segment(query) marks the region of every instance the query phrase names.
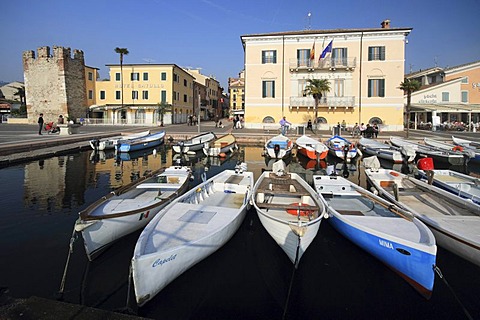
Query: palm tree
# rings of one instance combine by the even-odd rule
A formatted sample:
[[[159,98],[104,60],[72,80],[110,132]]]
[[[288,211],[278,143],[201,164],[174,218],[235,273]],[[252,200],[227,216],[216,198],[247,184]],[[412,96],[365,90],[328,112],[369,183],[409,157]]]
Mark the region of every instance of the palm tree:
[[[129,53],[128,49],[126,48],[122,48],[116,47],[114,51],[120,55],[120,60],[121,74],[120,79],[121,77],[121,104],[123,110],[124,99],[123,86],[123,59],[124,55],[128,55]]]
[[[157,108],[160,119],[161,125],[162,127],[164,124],[164,116],[166,113],[171,111],[171,109],[172,105],[162,101],[161,103],[157,103]]]
[[[318,109],[319,102],[322,98],[323,94],[330,91],[330,83],[328,79],[307,79],[308,83],[304,90],[304,94],[313,96],[315,103],[315,119],[314,121],[315,125],[315,129],[317,129]]]
[[[409,138],[409,132],[410,114],[411,94],[416,91],[420,89],[421,85],[422,84],[418,81],[413,79],[409,79],[405,78],[404,82],[400,83],[400,87],[399,88],[405,92],[403,93],[407,95],[406,113],[407,117],[407,125],[406,138]]]

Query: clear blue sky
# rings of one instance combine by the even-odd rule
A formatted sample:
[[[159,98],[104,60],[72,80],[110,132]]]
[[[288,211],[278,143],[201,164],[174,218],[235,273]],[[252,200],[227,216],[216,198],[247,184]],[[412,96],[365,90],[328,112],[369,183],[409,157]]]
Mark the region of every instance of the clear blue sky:
[[[236,77],[243,68],[243,50],[240,37],[247,34],[300,30],[307,29],[370,28],[380,27],[381,20],[390,19],[392,27],[413,28],[406,50],[405,71],[429,68],[437,65],[442,67],[453,66],[480,60],[480,0],[460,0],[456,1],[436,0],[406,0],[400,1],[380,0],[348,1],[278,0],[274,1],[252,0],[235,1],[227,0],[95,0],[72,1],[68,0],[2,1],[0,27],[0,81],[23,81],[22,52],[44,46],[61,46],[84,50],[86,64],[100,69],[101,79],[108,77],[108,71],[105,64],[119,64],[119,57],[114,51],[115,47],[127,48],[130,52],[123,63],[174,63],[183,67],[202,68],[202,74],[215,76],[222,86],[227,90],[229,77]],[[311,11],[311,18],[306,17]]]

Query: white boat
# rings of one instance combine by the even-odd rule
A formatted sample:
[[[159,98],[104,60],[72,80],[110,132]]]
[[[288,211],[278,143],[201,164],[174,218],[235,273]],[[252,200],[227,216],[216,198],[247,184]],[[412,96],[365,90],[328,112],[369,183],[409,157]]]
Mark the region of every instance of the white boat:
[[[273,165],[273,171],[264,171],[255,184],[252,194],[252,201],[261,222],[265,229],[283,250],[291,261],[297,267],[303,255],[317,234],[323,217],[326,213],[325,208],[318,195],[297,173],[285,173],[284,164],[281,159]]]
[[[272,159],[283,159],[288,157],[291,155],[293,147],[293,142],[287,137],[283,135],[278,135],[273,137],[266,141],[265,146],[264,144],[265,154]]]
[[[216,139],[216,135],[212,132],[206,132],[208,133],[203,133],[193,137],[187,140],[180,141],[171,147],[175,153],[188,153],[193,154],[203,149],[206,143],[208,143]]]
[[[326,140],[326,144],[329,149],[330,153],[338,158],[343,160],[347,162],[351,162],[358,154],[359,156],[359,151],[353,142],[351,142],[345,138],[340,136],[336,135]]]
[[[437,161],[448,163],[452,165],[463,165],[467,162],[464,156],[460,154],[455,154],[453,151],[451,152],[416,143],[399,137],[395,137],[391,136],[390,139],[390,143],[395,146],[400,147],[404,147],[409,146],[414,149],[417,154],[422,157],[430,157]]]
[[[305,135],[300,136],[295,142],[297,146],[298,153],[303,155],[310,159],[315,160],[322,160],[326,158],[329,150],[327,146],[318,140],[312,138]]]
[[[428,173],[423,170],[417,170],[419,178],[428,183],[430,178],[433,185],[450,192],[462,198],[468,199],[480,205],[480,179],[461,173],[451,170],[445,170],[433,169]]]
[[[370,183],[379,193],[390,201],[411,212],[429,227],[435,236],[437,244],[465,259],[470,261],[480,267],[480,206],[427,183],[415,178],[407,176],[399,172],[387,169],[373,168],[366,168],[365,172]]]
[[[116,146],[116,150],[120,152],[130,152],[142,150],[149,148],[155,147],[163,143],[165,135],[166,134],[164,130],[156,133],[152,133],[148,135],[132,139],[126,140],[119,140]]]
[[[416,153],[414,149],[408,146],[400,147],[393,146],[389,144],[383,143],[376,140],[362,137],[359,141],[359,145],[360,144],[364,153],[371,156],[376,156],[379,158],[394,162],[395,163],[409,162],[413,162],[416,156]]]
[[[191,176],[191,170],[186,167],[172,166],[150,174],[101,198],[79,213],[79,218],[75,224],[75,230],[82,233],[85,249],[89,260],[93,260],[100,252],[113,242],[130,233],[142,228],[165,206],[188,189],[188,183]]]
[[[475,153],[475,157],[471,160],[480,161],[480,143],[465,139],[463,139],[456,137],[452,136],[452,140],[454,144],[461,147],[466,151],[470,151]]]
[[[226,134],[208,143],[205,143],[203,147],[203,151],[207,156],[218,157],[225,157],[227,153],[230,153],[237,149],[236,140],[235,136],[231,134]]]
[[[329,216],[328,220],[338,232],[394,270],[426,298],[430,298],[433,288],[435,275],[434,270],[437,249],[434,236],[430,230],[412,214],[356,185],[344,178],[336,176],[326,176],[314,175],[313,179],[315,188],[320,195],[327,209]]]
[[[464,149],[463,147],[449,143],[433,139],[428,138],[424,138],[424,141],[425,145],[433,147],[442,150],[456,153],[460,154],[469,158],[475,158],[475,152],[471,150],[467,149]]]
[[[132,134],[124,135],[117,137],[110,138],[105,140],[93,139],[88,142],[93,150],[102,151],[111,149],[115,149],[116,146],[119,140],[128,140],[137,138],[145,136],[150,134],[150,130],[149,130],[141,132]]]
[[[141,306],[151,299],[173,280],[197,263],[216,251],[228,241],[238,229],[245,217],[254,180],[253,172],[246,172],[241,169],[223,171],[192,189],[163,209],[146,227],[141,234],[136,244],[132,261],[133,280],[137,304]]]

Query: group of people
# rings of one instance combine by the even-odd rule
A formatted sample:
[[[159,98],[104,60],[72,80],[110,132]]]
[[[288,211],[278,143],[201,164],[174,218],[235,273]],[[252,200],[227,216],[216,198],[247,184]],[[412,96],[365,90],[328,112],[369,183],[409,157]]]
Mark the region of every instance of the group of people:
[[[63,115],[59,115],[57,122],[58,123],[53,123],[53,122],[47,124],[51,127],[47,130],[52,130],[56,132],[59,131],[59,127],[58,129],[57,126],[59,124],[64,124],[64,119]],[[42,135],[42,131],[44,128],[46,129],[44,122],[43,115],[43,113],[40,113],[38,120],[39,129],[38,134],[41,135]]]
[[[238,114],[233,117],[233,128],[236,129],[242,129],[243,127],[244,120],[243,116],[239,116]]]
[[[379,128],[377,123],[373,123],[371,126],[368,122],[366,126],[363,122],[359,126],[357,122],[353,128],[352,135],[358,135],[362,136],[366,138],[378,138]]]
[[[198,120],[196,116],[197,115],[189,115],[188,118],[187,125],[190,126],[194,126],[198,124]]]

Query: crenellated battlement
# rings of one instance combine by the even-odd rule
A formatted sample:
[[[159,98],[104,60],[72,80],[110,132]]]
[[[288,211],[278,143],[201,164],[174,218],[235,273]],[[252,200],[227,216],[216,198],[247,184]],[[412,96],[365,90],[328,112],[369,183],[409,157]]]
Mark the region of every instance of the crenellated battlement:
[[[73,54],[73,59],[72,56],[72,52],[69,47],[53,46],[53,54],[49,46],[38,47],[36,52],[32,50],[26,51],[23,52],[23,59],[24,63],[31,60],[36,60],[34,61],[43,60],[50,61],[51,59],[56,60],[61,60],[59,59],[67,60],[76,61],[84,63],[84,54],[82,50],[74,49]]]

